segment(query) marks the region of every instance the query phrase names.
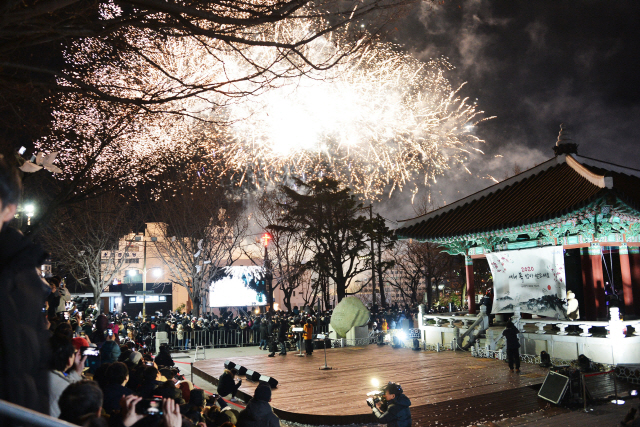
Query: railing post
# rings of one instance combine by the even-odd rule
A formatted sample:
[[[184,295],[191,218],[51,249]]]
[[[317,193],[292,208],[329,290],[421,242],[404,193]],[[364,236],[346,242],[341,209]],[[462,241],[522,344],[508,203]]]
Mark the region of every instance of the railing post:
[[[584,412],[587,412],[587,406],[586,387],[585,378],[584,373],[581,373],[582,386],[583,396],[584,408]]]

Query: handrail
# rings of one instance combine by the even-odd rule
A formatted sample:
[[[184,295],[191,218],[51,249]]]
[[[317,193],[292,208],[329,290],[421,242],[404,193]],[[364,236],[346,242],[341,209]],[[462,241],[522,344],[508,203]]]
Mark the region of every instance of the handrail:
[[[21,421],[31,425],[42,427],[77,427],[76,425],[58,419],[21,406],[4,400],[0,399],[0,415]]]

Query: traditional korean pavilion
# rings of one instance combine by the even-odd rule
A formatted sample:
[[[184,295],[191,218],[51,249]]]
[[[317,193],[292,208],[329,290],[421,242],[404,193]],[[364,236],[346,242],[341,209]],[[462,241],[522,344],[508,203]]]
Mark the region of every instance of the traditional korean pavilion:
[[[611,297],[607,284],[612,273],[622,281],[613,286],[621,289],[619,305],[627,320],[640,315],[640,171],[577,154],[577,145],[570,140],[567,131],[562,127],[554,151],[555,157],[508,179],[425,215],[402,221],[396,231],[398,238],[437,243],[449,254],[465,256],[468,304],[470,313],[476,312],[473,269],[473,259],[485,257],[486,253],[556,245],[563,247],[565,255],[567,290],[574,291],[580,303],[582,320],[602,320],[607,318],[607,304]],[[616,272],[611,272],[612,266],[616,266]]]

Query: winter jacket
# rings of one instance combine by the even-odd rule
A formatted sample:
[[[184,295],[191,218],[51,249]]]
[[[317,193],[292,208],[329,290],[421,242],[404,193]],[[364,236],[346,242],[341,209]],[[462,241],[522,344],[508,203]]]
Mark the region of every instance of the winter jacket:
[[[109,384],[104,388],[103,393],[104,394],[102,407],[109,413],[120,410],[120,400],[123,395],[126,396],[134,393],[132,390],[119,384]]]
[[[276,416],[268,402],[252,399],[248,403],[245,409],[240,412],[236,426],[239,427],[280,427],[280,422],[278,417]]]
[[[161,350],[159,354],[155,357],[155,363],[159,366],[171,367],[175,365],[175,363],[172,358],[170,352]]]
[[[45,327],[43,309],[46,298],[51,289],[37,276],[36,267],[42,265],[47,255],[38,245],[28,240],[17,230],[5,225],[0,232],[0,295],[2,295],[2,307],[0,313],[0,367],[0,399],[8,401],[47,414],[49,405],[48,394],[48,379],[46,364],[49,359],[49,333]],[[11,422],[0,416],[0,425],[11,426]]]
[[[217,388],[218,394],[221,396],[226,396],[235,392],[238,388],[234,380],[234,378],[230,371],[227,370],[220,376]]]
[[[519,341],[518,337],[519,333],[520,333],[518,329],[514,327],[515,328],[507,328],[503,331],[503,335],[506,339],[507,345],[506,344],[507,349],[513,349],[521,347]]]
[[[411,415],[409,407],[411,403],[410,399],[405,394],[400,394],[394,399],[388,402],[388,406],[387,411],[383,413],[378,409],[374,407],[373,412],[378,419],[380,423],[386,424],[390,427],[411,427]]]
[[[65,374],[59,371],[51,370],[48,375],[49,381],[49,415],[55,418],[60,417],[60,409],[58,403],[60,397],[68,385],[82,380],[82,377],[77,372],[73,371],[69,374]]]

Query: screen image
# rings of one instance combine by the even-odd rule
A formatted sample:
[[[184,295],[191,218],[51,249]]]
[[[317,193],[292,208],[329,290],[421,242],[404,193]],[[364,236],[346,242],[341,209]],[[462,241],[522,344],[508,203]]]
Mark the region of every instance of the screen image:
[[[263,267],[253,266],[233,266],[229,267],[224,267],[222,273],[217,276],[210,286],[209,299],[210,307],[261,306],[266,305],[266,298],[265,293],[256,291],[256,289],[264,289],[264,285],[265,271]]]

